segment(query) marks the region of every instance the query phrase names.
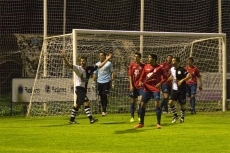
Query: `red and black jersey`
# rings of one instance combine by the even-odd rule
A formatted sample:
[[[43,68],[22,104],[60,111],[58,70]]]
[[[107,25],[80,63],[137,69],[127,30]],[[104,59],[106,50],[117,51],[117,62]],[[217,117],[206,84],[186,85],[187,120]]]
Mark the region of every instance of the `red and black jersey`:
[[[156,87],[157,84],[160,83],[162,84],[163,83],[167,80],[167,74],[162,67],[158,64],[154,65],[154,66],[150,64],[146,64],[142,72],[140,79],[140,81],[144,83],[144,89],[145,91],[158,92],[160,91],[160,87]]]
[[[130,77],[131,75],[132,81],[133,86],[137,89],[141,88],[141,86],[139,84],[139,80],[143,69],[145,65],[146,64],[142,63],[139,64],[135,62],[133,62],[129,65],[128,74]]]
[[[163,62],[160,66],[162,67],[167,74],[167,77],[170,77],[171,73],[170,70],[172,66],[172,64],[167,62]],[[171,81],[167,81],[163,84],[172,85],[172,82]]]
[[[188,72],[189,73],[191,74],[192,78],[187,81],[186,80],[186,84],[196,84],[197,82],[197,76],[198,78],[201,77],[199,69],[195,66],[189,67],[190,66],[185,66],[185,68]]]

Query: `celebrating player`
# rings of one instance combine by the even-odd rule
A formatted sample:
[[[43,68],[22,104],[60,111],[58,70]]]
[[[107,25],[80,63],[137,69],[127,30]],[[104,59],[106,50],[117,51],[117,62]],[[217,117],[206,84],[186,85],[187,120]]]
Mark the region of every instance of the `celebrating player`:
[[[160,105],[161,110],[162,110],[164,106],[164,109],[163,114],[167,114],[168,112],[168,104],[170,93],[171,93],[172,85],[171,81],[168,81],[166,82],[161,85],[162,93],[163,93],[163,97],[162,101]],[[170,70],[172,66],[171,63],[172,59],[172,55],[168,55],[165,62],[164,61],[161,65],[165,71],[168,75],[169,78],[170,75]]]
[[[140,96],[140,99],[143,91],[143,87],[139,85],[139,79],[143,68],[145,64],[140,61],[141,59],[141,53],[137,52],[134,55],[135,61],[130,64],[129,66],[128,73],[129,79],[130,91],[129,96],[131,100],[130,107],[131,117],[130,122],[134,122],[134,113],[136,109],[135,107],[137,100],[138,96]],[[138,111],[138,118],[139,116],[139,109]],[[139,107],[140,109],[140,106]]]
[[[112,82],[112,88],[114,88],[114,79],[113,66],[111,62],[107,60],[106,55],[104,52],[101,52],[99,55],[100,61],[96,63],[96,65],[100,65],[100,64],[105,62],[104,66],[103,66],[99,69],[94,72],[93,83],[92,82],[92,87],[95,88],[96,83],[96,79],[98,84],[97,87],[98,93],[100,97],[102,109],[103,110],[102,115],[102,116],[106,116],[107,115],[106,108],[107,110],[108,99],[107,95],[109,92],[111,84]],[[105,61],[106,59],[106,63]]]
[[[178,117],[175,104],[175,101],[177,101],[180,103],[181,113],[180,123],[183,123],[184,121],[185,114],[186,108],[186,81],[190,79],[191,77],[190,73],[184,68],[179,65],[180,61],[181,60],[177,57],[173,57],[172,59],[172,63],[173,67],[171,69],[171,76],[167,79],[169,80],[167,81],[172,80],[172,89],[170,97],[169,104],[171,110],[174,116],[173,117],[172,123],[174,123],[177,121]]]
[[[191,74],[192,78],[187,81],[186,82],[187,86],[186,84],[187,90],[187,95],[190,99],[191,114],[196,114],[195,106],[196,102],[195,95],[196,95],[197,85],[197,79],[199,83],[199,88],[200,92],[202,89],[202,80],[199,69],[195,66],[192,64],[194,64],[194,60],[193,57],[189,57],[187,61],[187,66],[185,66],[185,69]]]
[[[155,108],[156,110],[157,124],[157,128],[160,129],[161,127],[161,123],[160,125],[161,119],[161,110],[159,106],[160,94],[160,88],[161,84],[165,82],[167,79],[167,75],[163,68],[156,62],[157,60],[157,55],[155,54],[152,54],[148,55],[148,64],[145,65],[139,80],[141,86],[141,84],[143,84],[144,90],[142,96],[141,106],[140,111],[140,123],[135,126],[134,128],[140,128],[144,127],[144,121],[146,106],[149,100],[152,98],[154,99]],[[162,78],[163,76],[163,80]]]
[[[104,62],[103,61],[100,65],[94,66],[87,66],[87,58],[85,57],[81,57],[80,60],[80,65],[74,65],[70,63],[67,59],[65,55],[65,51],[63,50],[62,52],[63,58],[67,66],[73,70],[75,72],[76,76],[76,90],[77,100],[76,105],[74,105],[71,113],[71,117],[69,123],[72,124],[76,123],[75,118],[81,105],[83,104],[85,108],[85,112],[87,115],[89,119],[91,124],[92,124],[98,121],[98,119],[92,117],[92,115],[89,104],[89,100],[87,96],[86,95],[87,91],[87,87],[89,78],[96,69],[99,68],[103,67],[106,62],[110,59],[112,55],[108,56],[108,58],[106,58]]]

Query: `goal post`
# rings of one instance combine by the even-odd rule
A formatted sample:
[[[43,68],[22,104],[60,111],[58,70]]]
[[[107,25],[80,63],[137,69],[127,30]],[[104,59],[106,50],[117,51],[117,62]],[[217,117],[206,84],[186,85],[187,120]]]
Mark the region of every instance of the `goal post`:
[[[175,32],[159,32],[137,31],[128,31],[106,30],[100,30],[78,29],[73,29],[73,42],[78,42],[78,36],[86,35],[93,35],[98,39],[104,35],[108,37],[116,37],[109,40],[103,40],[106,41],[112,41],[110,42],[117,41],[119,35],[122,39],[124,36],[131,37],[136,37],[145,36],[142,40],[139,45],[144,44],[144,48],[143,55],[144,57],[150,53],[156,52],[160,58],[161,63],[166,56],[164,55],[171,54],[174,56],[174,47],[184,46],[182,52],[187,50],[191,51],[187,55],[183,55],[182,60],[182,66],[188,57],[193,56],[196,60],[204,60],[199,62],[202,63],[207,62],[214,59],[210,56],[214,56],[217,62],[213,62],[216,64],[216,68],[206,69],[202,67],[201,72],[204,78],[217,77],[215,74],[220,72],[221,85],[218,87],[214,86],[218,89],[213,89],[222,93],[220,98],[222,105],[222,111],[226,111],[226,51],[226,34],[214,33],[197,33]],[[170,54],[170,48],[167,54],[162,53],[158,53],[162,47],[165,48],[171,47],[172,51]],[[216,55],[209,56],[208,50],[212,50],[216,52]],[[78,47],[76,44],[73,49],[73,52],[78,54]],[[138,49],[138,42],[135,42],[137,46],[131,46]],[[204,87],[204,91],[205,89],[212,90],[210,88]],[[127,41],[134,41],[131,39],[127,38]],[[212,62],[208,64],[213,64]],[[163,42],[168,41],[170,42]]]
[[[167,55],[171,55],[180,57],[182,66],[185,66],[188,57],[193,56],[195,60],[195,64],[200,69],[203,79],[203,91],[197,93],[197,111],[226,111],[226,35],[217,33],[192,33],[170,32],[127,31],[105,30],[72,29],[72,35],[62,35],[45,39],[47,42],[45,47],[47,52],[47,78],[39,77],[42,75],[44,64],[42,54],[41,56],[37,73],[42,73],[36,75],[34,89],[43,88],[47,88],[47,83],[51,88],[49,93],[44,91],[39,94],[32,94],[31,101],[31,108],[28,112],[28,114],[35,115],[52,115],[69,114],[72,106],[76,100],[76,97],[74,93],[75,87],[74,78],[75,74],[71,70],[66,67],[63,67],[63,61],[59,51],[63,49],[63,41],[65,41],[65,48],[67,57],[72,63],[77,64],[78,57],[83,56],[87,56],[88,60],[88,65],[93,65],[99,61],[99,53],[102,51],[108,53],[113,52],[113,58],[110,59],[114,66],[115,78],[115,88],[110,91],[109,95],[108,112],[113,113],[129,112],[129,107],[130,101],[128,96],[129,88],[129,84],[127,72],[128,66],[133,59],[135,52],[140,52],[140,44],[143,44],[143,61],[146,62],[147,56],[150,54],[154,53],[158,55],[158,62],[160,63],[164,61]],[[92,112],[97,112],[99,102],[94,100],[91,104],[92,108]],[[150,101],[146,111],[154,111],[153,102],[154,101]],[[47,110],[44,111],[40,102],[47,102]],[[60,93],[55,92],[55,89],[60,90],[64,90],[67,92]],[[140,36],[143,36],[143,42],[140,42]],[[65,71],[66,75],[61,74]]]

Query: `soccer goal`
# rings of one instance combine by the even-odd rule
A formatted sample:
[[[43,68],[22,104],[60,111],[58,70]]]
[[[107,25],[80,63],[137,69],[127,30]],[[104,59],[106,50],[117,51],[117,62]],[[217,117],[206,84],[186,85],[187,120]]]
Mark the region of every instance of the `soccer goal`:
[[[193,56],[195,60],[195,64],[200,69],[203,80],[203,91],[197,93],[197,111],[225,111],[226,95],[226,59],[225,42],[226,38],[225,34],[209,33],[188,33],[166,32],[151,32],[129,31],[95,30],[74,29],[72,34],[50,37],[44,40],[44,44],[41,53],[38,67],[30,102],[28,108],[28,115],[56,115],[69,114],[76,97],[74,93],[74,75],[72,71],[65,66],[61,54],[61,50],[65,48],[67,57],[73,64],[78,64],[78,57],[83,55],[88,57],[88,65],[93,65],[99,61],[99,54],[102,50],[107,53],[111,53],[115,54],[111,60],[113,64],[116,78],[115,83],[115,88],[111,90],[109,96],[108,113],[114,113],[129,112],[129,99],[128,95],[129,89],[129,85],[127,73],[128,66],[132,60],[135,52],[141,52],[143,56],[143,62],[146,62],[147,55],[154,53],[159,57],[158,62],[160,63],[164,61],[167,55],[180,57],[182,66],[185,66],[187,57]],[[91,91],[89,83],[88,91],[90,95],[92,111],[98,112],[100,104],[96,97],[95,91]],[[155,110],[151,101],[148,105],[147,111],[151,111]]]

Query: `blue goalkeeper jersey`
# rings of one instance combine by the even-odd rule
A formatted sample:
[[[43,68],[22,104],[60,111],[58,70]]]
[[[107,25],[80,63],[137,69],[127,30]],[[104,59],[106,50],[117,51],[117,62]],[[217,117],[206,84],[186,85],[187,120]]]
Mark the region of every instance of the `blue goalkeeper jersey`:
[[[110,81],[111,81],[111,74],[113,71],[113,66],[111,62],[109,61],[108,60],[104,66],[100,68],[95,71],[94,70],[94,74],[98,75],[97,76],[97,82],[100,83],[106,83]],[[97,65],[98,67],[101,62],[100,61],[95,64]]]

